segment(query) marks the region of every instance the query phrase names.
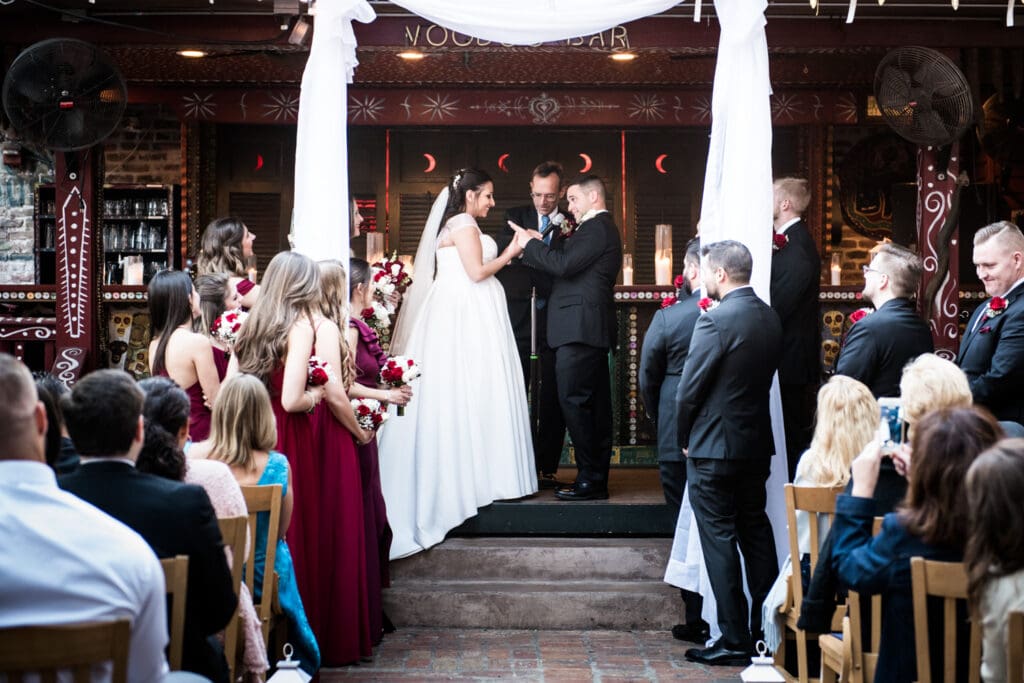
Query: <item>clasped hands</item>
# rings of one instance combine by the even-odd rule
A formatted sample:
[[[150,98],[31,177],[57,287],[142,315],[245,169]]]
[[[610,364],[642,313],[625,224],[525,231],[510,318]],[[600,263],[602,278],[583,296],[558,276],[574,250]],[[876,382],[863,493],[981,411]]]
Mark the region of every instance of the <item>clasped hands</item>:
[[[518,245],[520,249],[524,249],[531,239],[543,240],[543,235],[539,232],[535,230],[528,230],[510,220],[506,222],[511,227],[515,234],[515,241]]]

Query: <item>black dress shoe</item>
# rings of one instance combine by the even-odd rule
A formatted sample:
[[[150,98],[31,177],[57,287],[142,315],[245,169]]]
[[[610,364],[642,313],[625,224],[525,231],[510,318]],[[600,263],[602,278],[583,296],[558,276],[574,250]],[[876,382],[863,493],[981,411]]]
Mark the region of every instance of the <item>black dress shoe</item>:
[[[542,490],[549,490],[561,488],[568,486],[564,482],[560,482],[555,478],[555,474],[550,474],[538,473],[537,477],[538,483],[538,488]]]
[[[555,495],[557,499],[569,501],[603,500],[608,499],[608,491],[606,486],[600,486],[587,482],[576,482],[570,486],[556,490]]]
[[[712,666],[742,666],[751,664],[752,653],[746,650],[736,649],[731,649],[728,645],[724,644],[722,638],[708,648],[690,648],[685,653],[685,660]]]
[[[707,642],[710,636],[709,625],[705,622],[701,621],[699,622],[674,625],[671,630],[672,636],[678,640],[703,644]]]

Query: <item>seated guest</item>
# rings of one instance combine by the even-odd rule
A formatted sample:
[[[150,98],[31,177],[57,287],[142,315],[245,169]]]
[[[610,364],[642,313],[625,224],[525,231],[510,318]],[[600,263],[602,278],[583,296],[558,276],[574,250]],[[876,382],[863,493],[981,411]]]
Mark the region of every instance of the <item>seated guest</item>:
[[[76,470],[79,464],[79,457],[73,443],[68,435],[60,408],[60,400],[67,392],[66,386],[53,375],[47,374],[37,378],[36,385],[39,398],[46,408],[48,424],[46,443],[46,461],[55,471],[58,476]]]
[[[91,505],[57,487],[55,476],[44,460],[44,444],[47,427],[46,415],[26,366],[12,356],[0,352],[0,494],[0,606],[0,628],[64,624],[124,618],[131,620],[127,676],[129,681],[158,681],[168,672],[164,651],[168,642],[163,572],[153,551],[137,533]]]
[[[1009,611],[1024,611],[1024,521],[1020,509],[1024,494],[1024,439],[1007,439],[979,455],[968,471],[966,485],[970,524],[970,533],[965,553],[969,600],[975,617],[979,618],[983,636],[981,676],[984,683],[1005,683],[1007,679],[1007,625]]]
[[[879,424],[879,406],[868,387],[856,380],[836,374],[819,391],[817,400],[816,423],[811,445],[799,459],[794,486],[844,487],[850,479],[850,465],[863,447],[872,440]],[[791,558],[787,553],[782,569],[763,605],[762,616],[765,642],[771,652],[775,652],[781,643],[784,630],[784,615],[779,611],[785,601],[788,583],[792,569]],[[799,549],[802,557],[810,552],[810,525],[807,513],[798,511],[796,515]],[[824,543],[828,529],[819,529],[819,542]]]
[[[919,316],[911,299],[920,284],[922,269],[921,259],[908,249],[890,242],[884,242],[875,247],[870,265],[864,267],[864,298],[874,306],[875,312],[854,324],[850,329],[837,361],[836,374],[849,376],[866,384],[877,398],[900,396],[899,385],[902,371],[907,362],[924,353],[933,353],[934,345],[928,324]]]
[[[243,495],[231,472],[223,463],[207,460],[186,460],[183,449],[187,441],[190,404],[188,395],[170,379],[162,377],[143,379],[138,386],[145,394],[143,413],[145,424],[145,442],[136,462],[137,470],[174,480],[202,486],[209,497],[218,518],[245,517],[248,513]],[[260,622],[247,587],[243,582],[239,587],[239,607],[244,638],[242,653],[243,672],[260,677],[270,668]],[[247,557],[249,550],[249,536],[244,547]],[[225,552],[230,565],[233,556],[231,552]]]
[[[208,441],[193,445],[189,450],[190,461],[206,458],[226,463],[239,484],[246,486],[281,484],[283,498],[280,523],[277,538],[268,540],[269,513],[260,513],[257,521],[254,578],[255,599],[260,600],[267,543],[277,543],[274,570],[278,575],[280,604],[289,621],[290,640],[303,670],[312,677],[320,666],[320,650],[306,615],[295,578],[290,551],[284,540],[291,518],[294,496],[290,480],[290,469],[285,456],[273,450],[277,442],[277,430],[268,392],[262,382],[253,375],[241,374],[227,379],[214,406],[211,437]]]
[[[885,516],[880,534],[873,536],[875,505],[872,496],[883,456],[881,439],[874,439],[853,462],[853,492],[838,498],[832,534],[834,538],[833,559],[840,579],[847,587],[866,595],[881,594],[883,607],[881,640],[875,683],[904,683],[916,679],[915,643],[910,571],[910,557],[959,563],[963,558],[964,543],[969,534],[967,505],[964,482],[968,469],[979,453],[996,443],[1004,434],[989,412],[974,407],[937,410],[927,414],[913,427],[907,472],[908,490],[905,503],[895,512]],[[958,652],[956,680],[967,680],[967,637],[960,639],[964,652]],[[941,619],[930,619],[930,643],[941,643],[943,627]],[[933,670],[943,671],[941,648],[932,647]],[[966,619],[960,624],[966,637]]]
[[[238,603],[214,510],[206,493],[201,487],[180,483],[138,471],[133,465],[144,443],[143,394],[129,374],[118,370],[101,370],[82,377],[61,404],[69,432],[81,456],[82,464],[77,471],[60,478],[60,486],[102,510],[137,531],[161,558],[188,555],[189,561],[182,669],[203,675],[218,683],[228,681],[228,671],[222,649],[214,636],[226,626]]]

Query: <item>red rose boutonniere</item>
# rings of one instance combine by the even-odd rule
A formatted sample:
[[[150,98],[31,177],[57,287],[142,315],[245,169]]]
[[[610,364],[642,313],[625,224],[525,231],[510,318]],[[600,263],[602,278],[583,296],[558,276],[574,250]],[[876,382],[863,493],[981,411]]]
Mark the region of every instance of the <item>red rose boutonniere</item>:
[[[673,283],[676,290],[682,289],[684,281],[682,273],[675,277]]]
[[[709,297],[702,297],[698,302],[698,306],[702,313],[706,313],[715,308],[719,305],[719,302]]]
[[[1007,302],[1003,297],[995,296],[991,298],[984,316],[990,319],[1004,312],[1007,306]]]
[[[573,217],[559,212],[552,217],[552,223],[558,228],[560,237],[566,239],[572,236],[576,229],[577,225]]]
[[[867,308],[861,308],[854,311],[849,315],[848,319],[851,325],[855,324],[869,315],[872,311]]]
[[[778,251],[784,248],[788,245],[789,239],[787,235],[783,233],[774,233],[773,236],[773,246],[772,244],[773,251]]]
[[[668,295],[662,298],[660,309],[664,309],[667,308],[677,303],[678,301],[677,297],[673,295]]]

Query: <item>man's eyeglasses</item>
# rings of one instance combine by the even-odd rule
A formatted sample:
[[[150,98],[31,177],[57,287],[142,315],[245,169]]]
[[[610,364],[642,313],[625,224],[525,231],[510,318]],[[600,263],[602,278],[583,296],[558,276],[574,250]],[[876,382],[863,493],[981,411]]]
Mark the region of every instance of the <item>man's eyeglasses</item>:
[[[531,197],[534,199],[542,199],[548,201],[553,201],[557,199],[558,195],[554,193],[548,193],[544,194],[540,193],[531,193]]]
[[[881,275],[886,275],[886,273],[876,269],[872,268],[867,265],[862,265],[862,273],[866,276],[869,272],[873,272],[878,273]]]

